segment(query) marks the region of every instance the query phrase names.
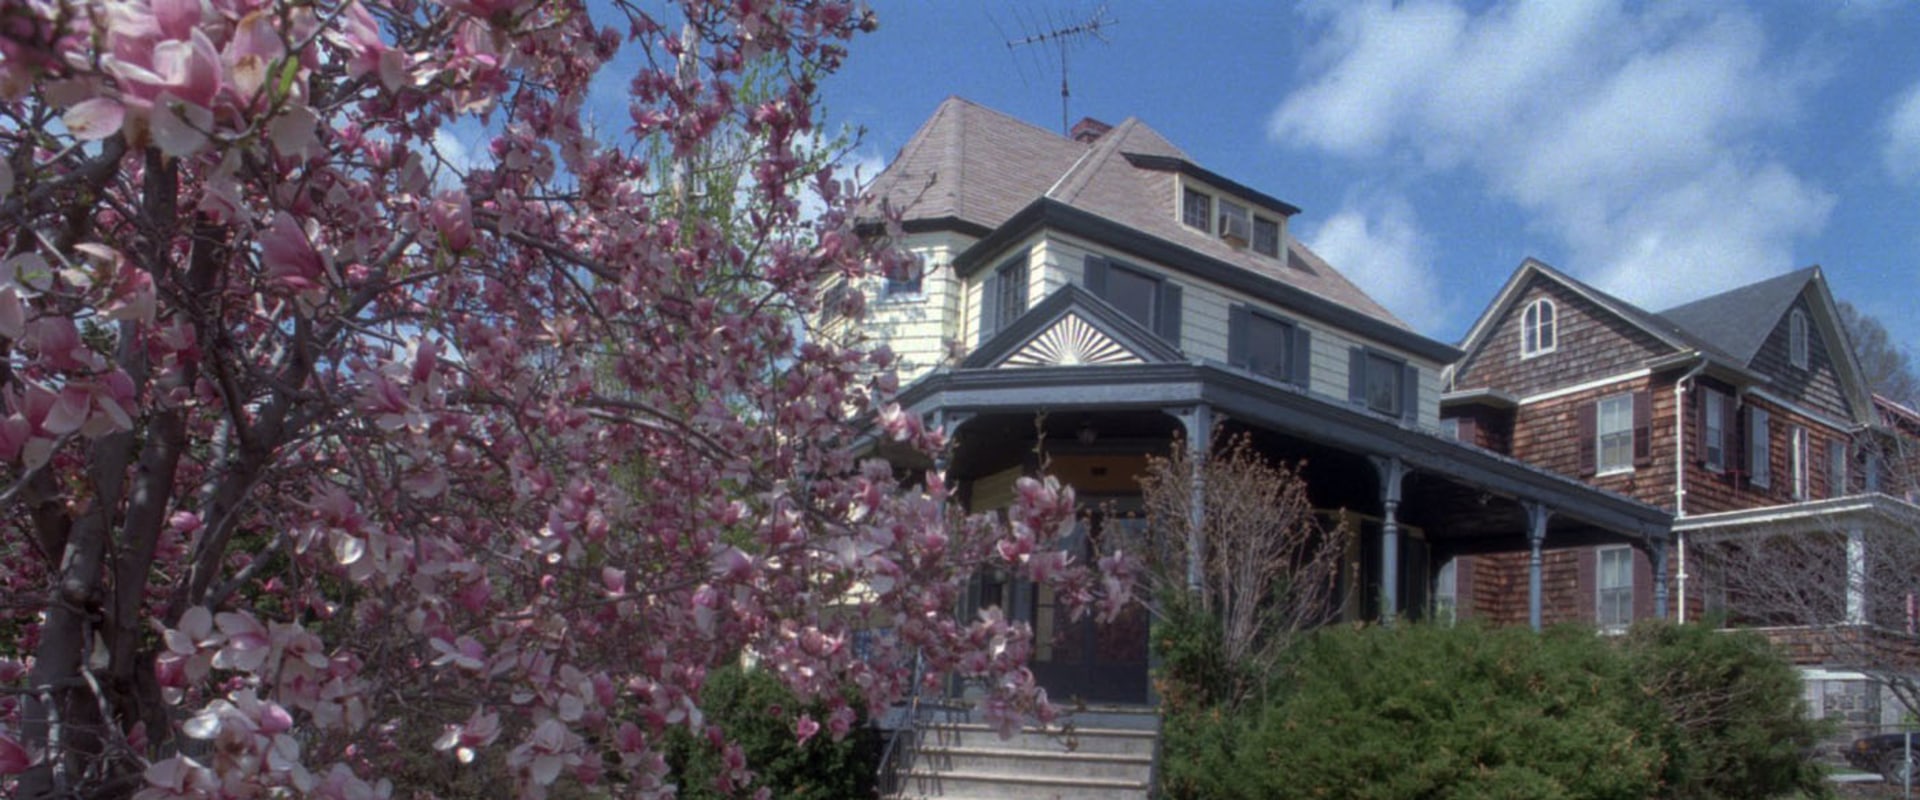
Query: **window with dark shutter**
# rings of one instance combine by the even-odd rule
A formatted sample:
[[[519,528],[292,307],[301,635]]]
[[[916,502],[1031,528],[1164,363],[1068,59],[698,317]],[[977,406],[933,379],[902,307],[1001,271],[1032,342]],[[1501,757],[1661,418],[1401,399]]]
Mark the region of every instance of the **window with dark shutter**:
[[[1084,263],[1083,286],[1091,293],[1102,298],[1126,315],[1176,347],[1181,346],[1183,293],[1181,286],[1154,274],[1116,263],[1102,257],[1088,256]]]
[[[1598,472],[1598,403],[1585,403],[1578,407],[1576,414],[1576,435],[1578,439],[1578,468],[1581,475],[1590,476]]]
[[[1293,323],[1243,305],[1229,307],[1228,359],[1231,364],[1261,375],[1302,386],[1306,386],[1305,349],[1302,343],[1308,332]]]
[[[1633,468],[1636,448],[1635,423],[1636,410],[1635,393],[1621,393],[1599,399],[1596,407],[1595,422],[1596,472],[1601,473],[1628,471]]]
[[[1181,346],[1182,314],[1182,287],[1170,281],[1160,280],[1153,324],[1153,329],[1163,340],[1177,348]]]
[[[1633,455],[1632,459],[1635,466],[1646,466],[1652,463],[1651,429],[1651,392],[1641,391],[1633,394]]]
[[[1748,461],[1748,482],[1753,486],[1764,488],[1770,486],[1770,419],[1767,410],[1750,406],[1748,410],[1748,421],[1747,430],[1749,442],[1747,447]]]

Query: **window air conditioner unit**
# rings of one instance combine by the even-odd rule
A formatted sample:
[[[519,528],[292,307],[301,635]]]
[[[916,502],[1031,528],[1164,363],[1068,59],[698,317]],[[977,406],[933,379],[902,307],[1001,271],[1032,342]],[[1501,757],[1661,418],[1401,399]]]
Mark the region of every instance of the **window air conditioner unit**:
[[[1237,247],[1244,247],[1250,242],[1250,222],[1247,217],[1228,214],[1221,214],[1219,222],[1219,234],[1222,239]]]

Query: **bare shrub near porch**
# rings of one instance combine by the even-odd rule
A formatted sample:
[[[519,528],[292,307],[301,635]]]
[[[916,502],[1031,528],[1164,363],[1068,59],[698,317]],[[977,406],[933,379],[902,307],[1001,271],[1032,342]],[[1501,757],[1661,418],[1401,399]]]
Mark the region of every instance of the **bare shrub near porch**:
[[[1697,544],[1692,553],[1705,580],[1710,602],[1724,608],[1730,625],[1760,628],[1799,660],[1859,672],[1886,688],[1910,717],[1920,715],[1920,609],[1920,531],[1889,528],[1863,531],[1863,560],[1850,565],[1845,533],[1805,532],[1721,539]],[[1864,619],[1850,623],[1848,601],[1850,568],[1864,573]]]
[[[1171,458],[1152,458],[1141,483],[1149,529],[1146,542],[1143,601],[1158,620],[1169,619],[1169,604],[1186,595],[1188,567],[1188,539],[1196,479],[1201,487],[1205,554],[1197,600],[1201,611],[1219,623],[1222,661],[1260,674],[1304,632],[1325,622],[1338,610],[1337,578],[1350,535],[1343,525],[1325,527],[1315,515],[1298,468],[1268,461],[1244,434],[1230,438],[1202,464],[1196,465],[1184,443],[1176,443]]]

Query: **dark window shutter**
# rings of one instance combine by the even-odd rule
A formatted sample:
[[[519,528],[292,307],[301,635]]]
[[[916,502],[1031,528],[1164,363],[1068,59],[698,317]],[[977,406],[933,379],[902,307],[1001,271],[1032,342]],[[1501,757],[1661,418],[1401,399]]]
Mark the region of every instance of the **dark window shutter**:
[[[1731,420],[1723,434],[1728,439],[1725,452],[1726,466],[1726,475],[1738,485],[1744,485],[1748,480],[1747,432],[1750,420],[1750,408],[1738,407],[1729,399],[1726,408],[1729,413],[1723,420]]]
[[[1000,322],[999,290],[1001,277],[997,271],[989,274],[982,284],[980,307],[981,319],[979,331],[979,343],[984,344],[998,329]]]
[[[1083,281],[1084,287],[1088,292],[1104,299],[1107,295],[1107,281],[1109,265],[1105,258],[1090,255],[1085,258],[1084,265]]]
[[[1363,349],[1356,347],[1350,349],[1349,380],[1349,399],[1352,403],[1364,405],[1366,401],[1365,395],[1366,387],[1366,355]]]
[[[1177,349],[1181,347],[1182,311],[1182,287],[1170,281],[1161,281],[1159,288],[1159,301],[1157,305],[1157,317],[1154,331],[1162,338]]]
[[[1716,401],[1705,388],[1696,383],[1692,392],[1688,393],[1689,401],[1687,413],[1690,430],[1687,443],[1692,452],[1691,463],[1706,466],[1708,443],[1706,438],[1707,404]],[[1688,463],[1688,459],[1682,458],[1683,464]]]
[[[1311,348],[1310,331],[1304,327],[1297,324],[1291,328],[1292,352],[1288,364],[1291,382],[1304,389],[1310,387],[1310,368],[1311,364],[1310,353]]]
[[[1633,394],[1633,458],[1635,466],[1646,466],[1652,462],[1651,424],[1651,393],[1646,390]]]
[[[1577,411],[1577,435],[1579,439],[1578,448],[1579,457],[1578,474],[1585,476],[1593,475],[1597,470],[1597,404],[1592,402],[1580,405]]]
[[[1456,419],[1456,438],[1462,442],[1477,445],[1481,445],[1479,437],[1479,423],[1477,419],[1472,417],[1461,417]]]
[[[1402,418],[1406,420],[1417,420],[1419,413],[1419,380],[1420,374],[1417,366],[1410,364],[1403,365],[1402,389]]]
[[[1246,367],[1250,362],[1249,343],[1251,312],[1247,306],[1235,304],[1229,307],[1229,324],[1227,358],[1229,363],[1235,366]]]

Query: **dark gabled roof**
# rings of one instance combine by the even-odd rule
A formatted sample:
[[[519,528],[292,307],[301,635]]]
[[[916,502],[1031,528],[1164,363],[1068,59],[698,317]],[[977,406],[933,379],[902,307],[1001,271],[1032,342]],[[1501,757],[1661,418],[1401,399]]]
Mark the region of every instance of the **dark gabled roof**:
[[[1241,198],[1284,218],[1298,209],[1199,168],[1185,153],[1137,118],[1129,118],[1089,143],[1077,141],[957,97],[947,98],[866,191],[902,211],[906,230],[953,229],[983,239],[1042,198],[1176,245],[1181,249],[1314,295],[1408,334],[1412,329],[1290,235],[1283,260],[1262,256],[1181,224],[1176,212],[1178,175],[1191,175],[1229,193],[1248,192]]]
[[[1574,278],[1537,259],[1530,257],[1525,259],[1473,326],[1460,344],[1460,349],[1469,356],[1476,352],[1493,332],[1498,320],[1507,315],[1531,277],[1537,276],[1560,284],[1625,321],[1643,330],[1680,353],[1697,351],[1711,359],[1733,367],[1744,367],[1748,360],[1736,358],[1711,342],[1694,334],[1671,321]]]
[[[1818,273],[1818,267],[1809,267],[1687,303],[1661,312],[1659,316],[1691,335],[1734,357],[1742,364],[1749,364],[1792,305]]]

